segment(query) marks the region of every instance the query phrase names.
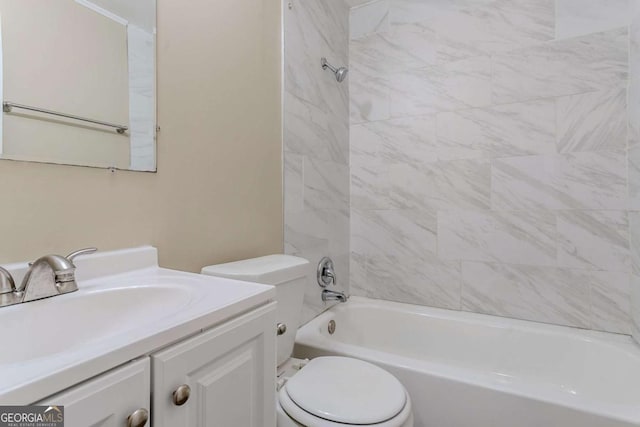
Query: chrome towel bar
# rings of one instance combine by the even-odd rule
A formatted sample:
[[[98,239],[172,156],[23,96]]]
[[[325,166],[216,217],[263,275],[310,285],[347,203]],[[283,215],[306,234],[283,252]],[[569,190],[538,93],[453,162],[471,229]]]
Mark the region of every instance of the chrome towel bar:
[[[13,108],[28,110],[51,115],[62,117],[70,119],[92,123],[108,127],[115,128],[116,132],[120,134],[124,134],[128,130],[127,126],[120,125],[96,120],[73,115],[64,113],[57,112],[41,108],[29,106],[24,105],[6,101],[3,101],[3,111],[6,113],[10,113]]]

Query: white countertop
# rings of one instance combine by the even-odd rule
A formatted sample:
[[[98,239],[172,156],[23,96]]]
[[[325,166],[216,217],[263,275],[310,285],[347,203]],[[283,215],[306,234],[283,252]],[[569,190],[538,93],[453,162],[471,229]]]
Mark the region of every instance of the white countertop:
[[[275,288],[268,286],[170,270],[157,267],[157,253],[154,248],[147,247],[131,250],[110,252],[77,259],[79,291],[68,294],[0,309],[0,404],[27,404],[35,402],[103,372],[189,336],[274,300]],[[18,282],[26,269],[26,265],[16,264],[8,267]],[[109,297],[117,294],[127,296],[126,304],[117,304],[118,300]],[[104,276],[105,272],[118,273]]]

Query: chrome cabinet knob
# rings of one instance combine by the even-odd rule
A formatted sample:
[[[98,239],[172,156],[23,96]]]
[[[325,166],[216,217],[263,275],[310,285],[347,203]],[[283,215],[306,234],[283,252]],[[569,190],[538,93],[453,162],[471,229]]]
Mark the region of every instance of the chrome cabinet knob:
[[[149,416],[148,410],[141,408],[132,413],[132,414],[128,416],[127,421],[127,427],[144,427],[147,423]]]
[[[282,323],[278,323],[277,326],[277,335],[279,336],[285,334],[287,330],[287,328],[286,324]]]
[[[177,406],[182,406],[189,400],[191,388],[185,384],[180,386],[172,393],[172,397],[173,403]]]

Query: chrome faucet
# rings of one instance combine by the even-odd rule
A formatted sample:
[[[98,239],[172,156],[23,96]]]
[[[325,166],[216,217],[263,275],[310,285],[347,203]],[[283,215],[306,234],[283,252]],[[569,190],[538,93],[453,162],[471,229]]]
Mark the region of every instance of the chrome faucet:
[[[336,283],[336,278],[333,261],[329,257],[325,257],[321,259],[318,265],[317,272],[317,280],[319,285],[323,288],[333,284],[334,286]]]
[[[327,289],[323,290],[321,296],[323,301],[327,302],[328,301],[338,301],[344,303],[345,301],[346,303],[348,298],[346,294],[342,292],[328,290]]]
[[[13,278],[7,270],[0,268],[0,307],[33,301],[76,291],[78,289],[75,277],[76,267],[72,261],[78,256],[95,252],[97,248],[88,248],[73,252],[67,256],[51,255],[44,256],[29,265],[29,269],[20,286],[16,288]]]

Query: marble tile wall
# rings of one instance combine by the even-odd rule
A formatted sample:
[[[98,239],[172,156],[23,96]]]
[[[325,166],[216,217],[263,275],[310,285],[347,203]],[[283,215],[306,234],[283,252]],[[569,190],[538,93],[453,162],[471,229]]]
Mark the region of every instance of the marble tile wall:
[[[640,27],[640,17],[633,18],[637,0],[380,0],[350,10],[351,294],[628,334],[632,332],[634,313],[640,326],[640,300],[632,310],[631,298],[640,299],[640,135]]]
[[[630,29],[630,53],[628,99],[629,121],[628,164],[628,183],[630,212],[628,217],[630,232],[631,262],[632,268],[631,285],[631,297],[633,337],[640,343],[640,2],[636,1],[632,5]]]
[[[320,289],[316,280],[316,267],[322,257],[329,256],[334,260],[338,281],[337,290],[347,291],[349,282],[350,192],[349,157],[349,86],[347,82],[338,83],[332,73],[321,69],[320,58],[325,57],[336,66],[348,65],[349,27],[349,11],[345,2],[333,0],[290,0],[284,2],[284,51],[285,63],[284,102],[284,162],[285,248],[286,253],[303,257],[311,262],[305,296],[303,322],[310,320],[329,306],[321,301]]]

